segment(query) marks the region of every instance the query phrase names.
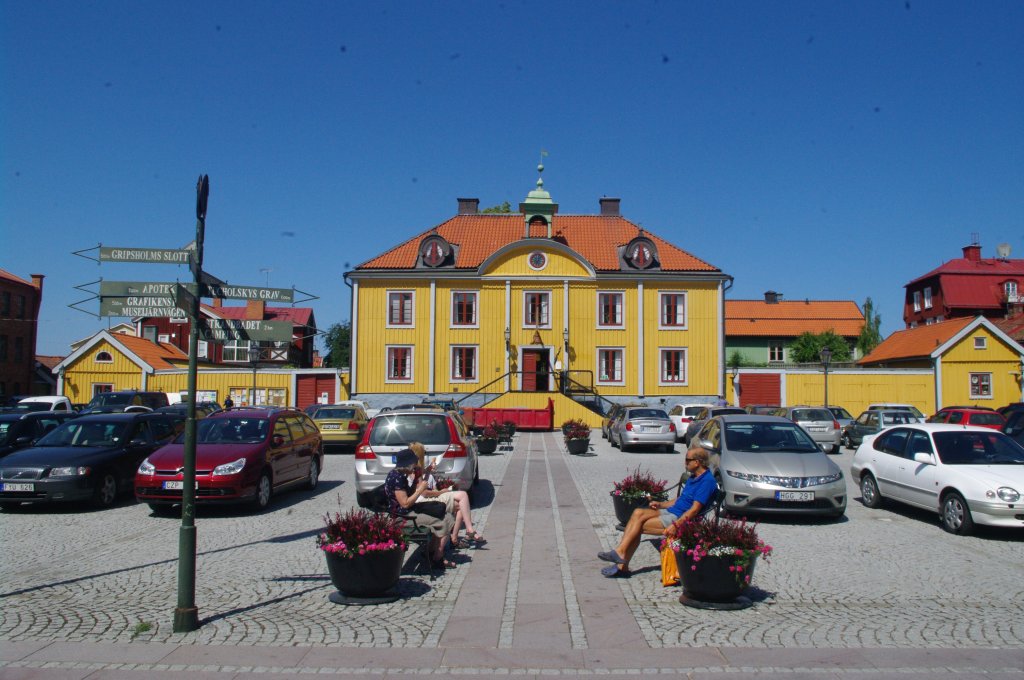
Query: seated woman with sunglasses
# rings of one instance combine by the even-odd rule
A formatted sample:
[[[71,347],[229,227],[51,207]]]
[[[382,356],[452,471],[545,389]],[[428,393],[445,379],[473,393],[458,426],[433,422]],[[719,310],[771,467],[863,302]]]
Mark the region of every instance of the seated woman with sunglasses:
[[[427,528],[431,535],[427,548],[428,559],[434,568],[453,568],[455,564],[445,559],[445,546],[454,525],[454,515],[448,512],[442,511],[442,517],[436,517],[423,511],[417,512],[416,504],[427,490],[427,482],[423,477],[415,453],[407,448],[396,454],[396,467],[386,476],[384,488],[389,504],[390,512],[394,515],[401,517],[415,518],[416,523]]]
[[[628,563],[641,542],[641,534],[673,536],[676,523],[693,519],[714,499],[718,489],[715,479],[708,469],[708,452],[702,449],[694,449],[686,452],[685,463],[691,475],[687,480],[679,497],[674,501],[652,501],[648,507],[634,510],[626,526],[620,544],[613,550],[599,553],[598,558],[615,564],[601,569],[603,575],[610,578],[628,578],[631,574]]]

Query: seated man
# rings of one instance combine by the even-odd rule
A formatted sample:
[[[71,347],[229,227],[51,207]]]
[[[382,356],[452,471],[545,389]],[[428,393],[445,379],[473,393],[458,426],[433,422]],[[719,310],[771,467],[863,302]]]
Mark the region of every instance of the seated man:
[[[615,550],[599,553],[598,558],[615,564],[601,569],[603,575],[610,578],[628,578],[631,574],[628,565],[641,540],[641,534],[673,536],[676,523],[693,519],[713,500],[717,492],[717,483],[708,469],[708,453],[704,449],[694,448],[686,452],[685,464],[691,473],[679,497],[674,501],[652,501],[648,508],[636,508],[626,526],[621,541]]]

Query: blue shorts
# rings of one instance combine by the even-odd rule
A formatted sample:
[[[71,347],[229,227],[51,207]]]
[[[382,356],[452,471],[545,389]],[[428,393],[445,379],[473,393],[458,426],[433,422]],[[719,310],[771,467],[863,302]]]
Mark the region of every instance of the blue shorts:
[[[666,509],[662,509],[660,512],[660,518],[664,528],[666,528],[680,519],[680,516],[674,514],[670,512]]]

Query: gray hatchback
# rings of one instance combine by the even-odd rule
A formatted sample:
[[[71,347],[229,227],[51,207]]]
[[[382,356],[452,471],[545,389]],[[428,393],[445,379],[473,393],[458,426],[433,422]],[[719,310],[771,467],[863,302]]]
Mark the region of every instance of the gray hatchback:
[[[841,448],[841,436],[842,432],[838,422],[832,412],[827,407],[793,406],[779,408],[772,415],[786,418],[801,426],[823,450],[829,453],[838,454]]]

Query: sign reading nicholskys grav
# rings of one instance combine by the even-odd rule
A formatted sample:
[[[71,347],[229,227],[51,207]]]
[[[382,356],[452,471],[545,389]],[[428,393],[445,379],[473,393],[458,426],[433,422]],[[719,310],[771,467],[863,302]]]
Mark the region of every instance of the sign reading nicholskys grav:
[[[269,302],[294,303],[294,289],[270,288],[221,284],[200,284],[199,289],[202,293],[199,297],[208,298],[259,300]],[[147,295],[174,296],[176,284],[182,286],[194,294],[197,286],[193,283],[180,284],[169,282],[134,282],[100,281],[100,295],[104,297]]]
[[[275,321],[202,318],[198,320],[197,327],[200,337],[207,341],[220,342],[235,340],[247,340],[263,342],[290,342],[293,338],[293,324],[289,321]]]
[[[192,250],[174,249],[126,248],[100,246],[99,256],[100,262],[128,262],[182,264],[189,264]]]

